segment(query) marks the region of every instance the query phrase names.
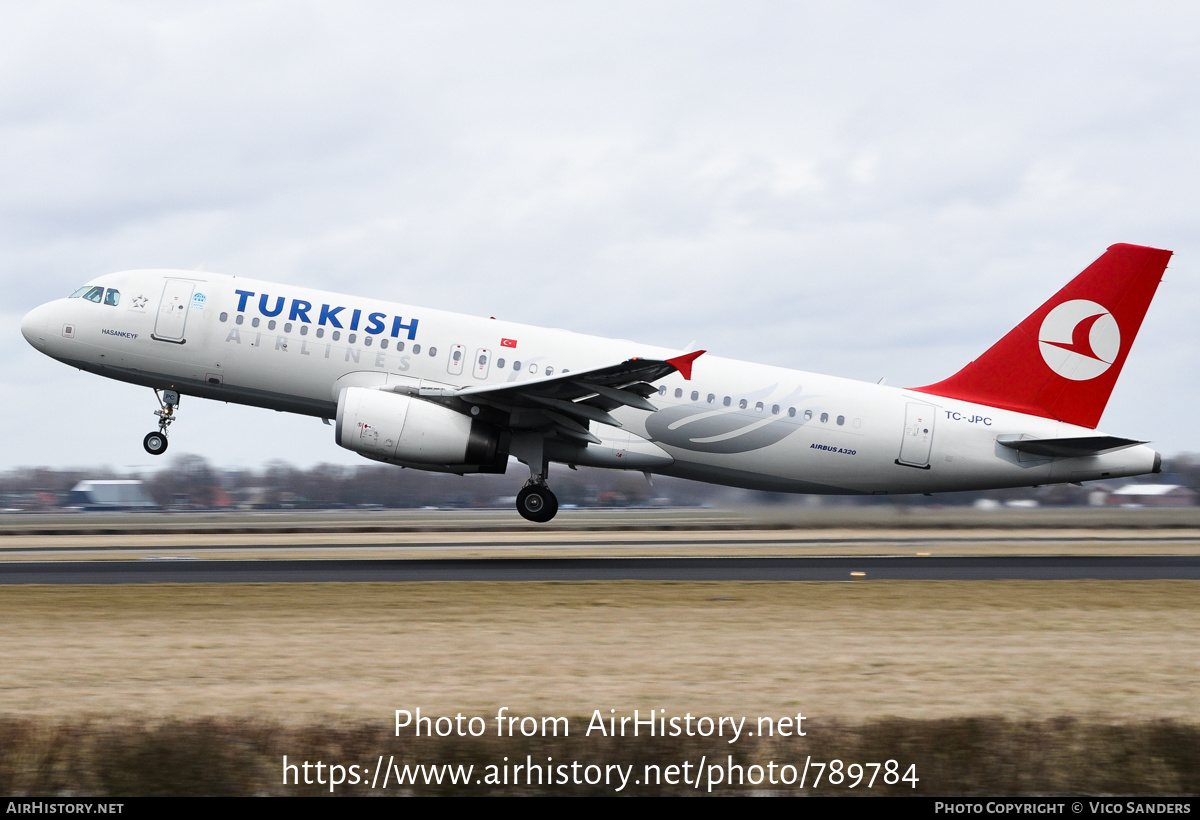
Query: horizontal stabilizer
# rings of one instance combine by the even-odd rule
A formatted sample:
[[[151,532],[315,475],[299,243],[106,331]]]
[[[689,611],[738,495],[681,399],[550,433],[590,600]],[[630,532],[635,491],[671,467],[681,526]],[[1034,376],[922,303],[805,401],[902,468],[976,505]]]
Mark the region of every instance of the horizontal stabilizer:
[[[1147,443],[1140,441],[1111,436],[1091,436],[1068,438],[1038,439],[1000,436],[997,440],[999,444],[1017,451],[1043,457],[1056,458],[1065,458],[1098,455]]]

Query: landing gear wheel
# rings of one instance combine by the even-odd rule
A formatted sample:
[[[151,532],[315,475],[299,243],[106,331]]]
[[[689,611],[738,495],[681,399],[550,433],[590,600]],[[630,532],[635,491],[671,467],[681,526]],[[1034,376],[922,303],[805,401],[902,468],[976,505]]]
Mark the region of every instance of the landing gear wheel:
[[[144,449],[151,455],[160,455],[165,452],[168,446],[168,441],[165,435],[159,432],[151,432],[144,437],[143,442]]]
[[[531,485],[525,487],[518,493],[516,503],[517,509],[521,516],[532,522],[544,523],[549,521],[557,514],[558,504],[556,496],[544,485]]]

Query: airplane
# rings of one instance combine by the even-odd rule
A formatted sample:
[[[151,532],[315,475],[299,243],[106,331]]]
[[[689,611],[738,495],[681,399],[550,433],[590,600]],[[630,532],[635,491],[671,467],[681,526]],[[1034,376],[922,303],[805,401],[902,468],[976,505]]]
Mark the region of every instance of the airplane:
[[[978,358],[949,378],[922,387],[898,388],[706,355],[704,350],[674,350],[227,275],[181,270],[138,270],[99,276],[66,297],[36,307],[22,319],[22,334],[35,349],[72,367],[155,390],[159,426],[143,438],[145,451],[161,456],[184,395],[305,414],[333,424],[337,444],[370,459],[416,469],[456,473],[505,473],[511,456],[528,467],[531,476],[516,498],[520,515],[539,524],[553,519],[559,504],[546,483],[549,463],[630,470],[753,489],[794,493],[889,495],[1075,483],[1160,472],[1162,457],[1144,442],[1097,432],[1096,427],[1172,253],[1148,247],[1116,244]]]

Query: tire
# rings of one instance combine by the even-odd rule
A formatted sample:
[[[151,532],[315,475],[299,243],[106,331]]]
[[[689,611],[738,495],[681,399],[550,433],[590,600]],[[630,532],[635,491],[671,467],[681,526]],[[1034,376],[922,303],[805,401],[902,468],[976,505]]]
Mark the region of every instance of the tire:
[[[547,487],[534,485],[523,488],[517,495],[517,509],[521,516],[534,523],[545,523],[554,518],[558,509],[558,503],[554,494]]]
[[[163,454],[166,450],[168,446],[168,441],[165,435],[159,432],[151,432],[144,437],[143,442],[143,446],[147,453],[157,456]]]

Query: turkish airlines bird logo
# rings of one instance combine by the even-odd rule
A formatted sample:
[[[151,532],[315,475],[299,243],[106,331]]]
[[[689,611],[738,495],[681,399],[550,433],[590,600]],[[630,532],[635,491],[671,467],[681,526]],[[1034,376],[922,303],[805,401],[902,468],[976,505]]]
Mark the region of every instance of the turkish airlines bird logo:
[[[1120,329],[1115,319],[1107,309],[1097,303],[1087,300],[1070,300],[1052,309],[1043,320],[1039,333],[1039,346],[1044,361],[1058,375],[1074,381],[1083,381],[1095,378],[1107,371],[1120,353]]]

